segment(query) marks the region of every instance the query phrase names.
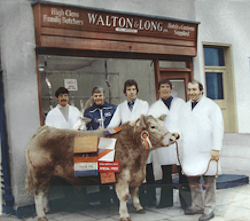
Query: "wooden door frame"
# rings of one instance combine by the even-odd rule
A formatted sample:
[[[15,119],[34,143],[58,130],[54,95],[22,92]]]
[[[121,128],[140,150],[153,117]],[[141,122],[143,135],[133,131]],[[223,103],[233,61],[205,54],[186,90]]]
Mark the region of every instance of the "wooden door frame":
[[[167,75],[166,79],[167,78],[172,79],[184,79],[185,81],[185,90],[186,100],[187,98],[187,83],[193,80],[193,66],[192,59],[189,59],[185,60],[186,66],[186,68],[160,68],[159,63],[159,59],[155,59],[154,61],[155,77],[155,82],[156,96],[158,100],[158,83],[161,79],[166,78],[162,75]]]

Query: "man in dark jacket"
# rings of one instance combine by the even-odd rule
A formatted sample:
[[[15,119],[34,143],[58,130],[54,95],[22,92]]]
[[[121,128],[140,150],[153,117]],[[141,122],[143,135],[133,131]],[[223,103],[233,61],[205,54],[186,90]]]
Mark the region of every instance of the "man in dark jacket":
[[[95,86],[92,91],[92,95],[93,105],[86,109],[84,113],[84,116],[92,120],[87,124],[87,129],[90,130],[95,130],[101,128],[106,128],[110,122],[114,113],[116,109],[116,106],[105,102],[105,92],[103,88],[98,86]],[[101,186],[100,184],[101,200],[101,206],[106,207],[110,205],[111,201],[112,198],[114,200],[113,201],[117,200],[116,196],[114,192],[114,187],[111,193],[110,189],[110,185],[106,184],[102,184]]]
[[[92,91],[92,95],[93,105],[85,110],[84,115],[86,117],[91,119],[91,120],[87,125],[87,129],[90,130],[95,130],[99,128],[106,128],[112,118],[113,115],[116,109],[116,106],[112,104],[105,102],[105,92],[103,88],[98,86],[94,87]]]

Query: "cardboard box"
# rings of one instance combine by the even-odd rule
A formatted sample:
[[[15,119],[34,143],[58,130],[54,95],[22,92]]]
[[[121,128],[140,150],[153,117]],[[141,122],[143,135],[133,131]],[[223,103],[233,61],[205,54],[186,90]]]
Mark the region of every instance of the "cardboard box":
[[[111,172],[106,172],[108,173],[100,173],[101,182],[102,184],[111,183],[115,183],[116,181],[115,173]]]
[[[96,136],[76,136],[74,139],[74,152],[75,154],[80,153],[86,153],[97,152],[98,150],[98,139],[100,139]]]

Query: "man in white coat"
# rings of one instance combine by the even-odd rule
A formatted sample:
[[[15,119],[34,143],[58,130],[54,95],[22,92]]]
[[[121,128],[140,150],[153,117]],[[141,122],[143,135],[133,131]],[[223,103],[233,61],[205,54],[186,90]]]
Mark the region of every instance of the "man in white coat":
[[[201,83],[196,81],[188,83],[188,95],[190,99],[186,104],[185,110],[183,114],[183,128],[182,135],[183,139],[182,164],[183,171],[188,177],[190,185],[192,197],[192,206],[185,211],[185,215],[202,214],[199,218],[199,221],[206,221],[212,219],[214,216],[214,212],[216,200],[216,174],[220,172],[219,154],[222,147],[224,129],[223,116],[220,107],[213,101],[203,95],[203,87]],[[200,182],[202,176],[204,180],[206,189],[203,198],[203,191],[201,181]]]
[[[133,79],[129,79],[124,83],[124,87],[123,91],[125,95],[127,98],[126,100],[119,104],[108,126],[109,128],[116,127],[126,122],[133,122],[137,120],[142,114],[146,116],[149,108],[149,106],[148,102],[137,98],[137,95],[139,91],[137,82]],[[156,198],[155,181],[154,179],[152,163],[150,162],[149,162],[146,167],[146,178],[147,184],[148,184],[144,195],[141,187],[140,190],[140,197],[142,205],[147,206],[154,206],[156,202]]]
[[[173,133],[180,133],[180,122],[181,112],[186,102],[180,98],[172,96],[172,83],[167,79],[162,79],[158,84],[158,91],[160,99],[155,102],[151,106],[149,110],[148,115],[152,115],[157,118],[163,114],[166,114],[165,125],[168,130]],[[158,208],[170,207],[173,206],[173,194],[172,171],[172,166],[178,164],[177,158],[177,154],[175,144],[174,144],[169,147],[163,147],[155,150],[158,157],[158,161],[161,166],[162,170],[162,174],[161,195],[160,202]],[[179,195],[182,208],[185,209],[190,206],[191,202],[190,203],[191,199],[189,187],[187,179],[181,172],[181,168],[178,167],[179,177]]]
[[[49,111],[45,120],[45,125],[52,126],[61,129],[74,129],[75,124],[79,121],[81,114],[79,110],[75,107],[68,104],[69,100],[69,91],[64,87],[59,87],[56,91],[55,93],[58,103],[56,107]],[[72,207],[73,209],[74,207],[74,202],[84,199],[85,199],[82,204],[83,208],[87,208],[89,206],[87,196],[87,191],[84,187],[80,193],[75,193],[75,189],[71,187],[72,186],[65,182],[60,179],[55,179],[54,182],[59,186],[64,187],[65,185],[66,189],[62,187],[62,189],[58,191],[64,194],[66,200],[61,202],[65,204],[66,208],[68,206],[68,202],[72,202],[70,203]]]
[[[45,121],[45,125],[52,126],[61,129],[73,129],[74,125],[77,123],[80,118],[81,114],[79,110],[75,107],[68,104],[69,100],[69,91],[64,87],[59,87],[56,91],[55,93],[58,103],[56,107],[49,111],[46,117]]]

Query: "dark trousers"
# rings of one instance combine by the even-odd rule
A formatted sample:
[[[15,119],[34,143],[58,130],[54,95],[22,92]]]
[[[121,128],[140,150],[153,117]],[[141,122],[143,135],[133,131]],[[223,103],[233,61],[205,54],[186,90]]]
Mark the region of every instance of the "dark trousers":
[[[174,186],[172,178],[172,165],[163,165],[161,166],[162,170],[162,176],[161,193],[160,202],[158,207],[160,208],[173,206],[173,190]],[[191,195],[190,188],[188,182],[188,180],[186,176],[182,174],[180,166],[177,166],[177,169],[179,177],[179,182],[177,186],[177,187],[179,191],[179,195],[180,203],[182,208],[185,209],[190,206],[191,206]]]
[[[139,189],[139,195],[140,201],[143,207],[144,206],[155,206],[156,202],[156,190],[155,179],[153,171],[153,167],[152,163],[146,165],[146,184],[141,185]]]
[[[158,206],[160,208],[169,207],[173,206],[173,191],[172,174],[172,165],[161,165],[162,171],[162,176],[161,191],[160,202]]]

